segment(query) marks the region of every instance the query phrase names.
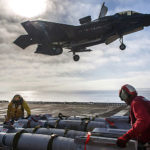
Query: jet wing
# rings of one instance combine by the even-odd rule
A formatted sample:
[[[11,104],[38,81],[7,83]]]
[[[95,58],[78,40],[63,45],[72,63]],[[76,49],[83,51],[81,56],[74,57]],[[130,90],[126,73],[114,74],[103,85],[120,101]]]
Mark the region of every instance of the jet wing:
[[[115,34],[109,37],[105,40],[105,44],[107,45],[113,42],[119,38],[121,37],[117,34]],[[131,29],[133,30],[124,31],[122,34],[122,35],[126,35],[132,33],[142,30],[143,30],[143,27],[138,27],[140,28]]]
[[[102,5],[98,19],[102,18],[102,17],[106,16],[108,9],[105,5],[105,1]]]
[[[137,28],[127,31],[126,31],[122,34],[125,35],[139,31],[143,30],[144,28],[145,27],[141,27]]]

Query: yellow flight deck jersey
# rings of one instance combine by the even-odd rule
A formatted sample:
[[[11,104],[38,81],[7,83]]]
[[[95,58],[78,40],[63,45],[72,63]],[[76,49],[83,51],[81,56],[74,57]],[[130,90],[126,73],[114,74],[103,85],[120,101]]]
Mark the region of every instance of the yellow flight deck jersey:
[[[23,100],[22,103],[18,104],[16,104],[12,102],[9,103],[7,113],[6,121],[9,121],[11,119],[17,119],[21,117],[24,117],[24,108],[26,111],[28,116],[31,115],[31,112],[29,107],[27,103],[25,103],[27,102]]]

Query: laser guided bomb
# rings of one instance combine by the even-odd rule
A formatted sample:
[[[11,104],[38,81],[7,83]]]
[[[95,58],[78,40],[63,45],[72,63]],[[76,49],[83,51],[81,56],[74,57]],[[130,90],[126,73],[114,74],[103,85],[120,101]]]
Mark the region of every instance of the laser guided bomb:
[[[91,150],[107,149],[110,150],[120,150],[120,148],[116,146],[116,142],[117,138],[126,132],[130,128],[128,125],[128,117],[121,116],[115,117],[114,116],[106,118],[100,118],[96,116],[95,117],[71,116],[58,115],[58,117],[54,117],[50,115],[46,114],[46,115],[32,116],[28,119],[20,119],[14,122],[14,124],[10,126],[5,125],[0,127],[0,149],[7,150],[13,149],[24,150],[28,149],[33,150],[60,150],[58,149],[67,150],[84,150],[82,149]],[[130,141],[125,149],[126,150],[132,149],[133,150],[137,150],[137,142],[133,141]],[[120,123],[122,127],[126,127],[126,129],[121,129]]]

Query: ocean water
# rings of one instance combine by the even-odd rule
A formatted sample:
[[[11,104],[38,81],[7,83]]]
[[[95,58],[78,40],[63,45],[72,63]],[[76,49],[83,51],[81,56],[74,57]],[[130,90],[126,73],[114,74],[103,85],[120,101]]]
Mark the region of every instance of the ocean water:
[[[64,92],[60,91],[56,92],[48,91],[20,91],[4,92],[0,92],[0,100],[6,100],[10,101],[15,94],[19,94],[23,96],[23,98],[27,101],[37,101],[54,102],[91,102],[102,103],[100,102],[109,103],[120,103],[122,102],[118,96],[118,91],[116,90],[101,90],[97,91],[80,91]],[[137,90],[139,94],[140,95],[141,95],[145,97],[150,100],[150,89],[139,89]]]

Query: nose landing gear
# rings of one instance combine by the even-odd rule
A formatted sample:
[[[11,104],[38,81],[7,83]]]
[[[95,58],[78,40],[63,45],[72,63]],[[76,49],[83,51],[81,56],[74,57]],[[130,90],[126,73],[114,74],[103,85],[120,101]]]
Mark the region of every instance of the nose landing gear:
[[[80,57],[78,54],[77,56],[74,50],[72,50],[73,54],[73,60],[75,61],[79,61]]]

